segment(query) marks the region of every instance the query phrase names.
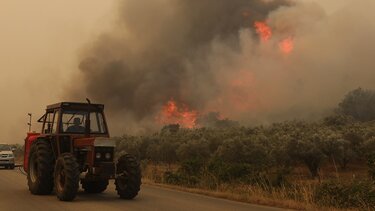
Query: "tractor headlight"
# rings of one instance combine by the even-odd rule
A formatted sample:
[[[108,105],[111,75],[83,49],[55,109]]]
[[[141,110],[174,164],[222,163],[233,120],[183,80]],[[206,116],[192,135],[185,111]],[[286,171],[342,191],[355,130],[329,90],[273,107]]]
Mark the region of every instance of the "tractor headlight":
[[[112,147],[95,147],[95,161],[96,163],[103,162],[111,162],[113,159],[114,152],[114,148]]]
[[[105,157],[108,161],[111,157],[111,153],[105,153]]]
[[[96,155],[96,159],[100,159],[101,157],[101,153],[97,152]]]

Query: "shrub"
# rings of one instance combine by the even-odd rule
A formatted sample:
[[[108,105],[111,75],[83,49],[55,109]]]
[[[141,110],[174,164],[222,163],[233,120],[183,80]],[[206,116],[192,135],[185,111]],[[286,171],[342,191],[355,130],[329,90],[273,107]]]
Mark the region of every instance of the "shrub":
[[[182,172],[179,171],[175,172],[170,171],[166,171],[163,176],[164,182],[168,184],[190,186],[190,187],[195,186],[200,182],[200,178],[197,176],[187,175]]]
[[[204,165],[203,161],[201,159],[197,158],[193,158],[193,159],[186,160],[182,162],[181,163],[181,167],[180,165],[179,171],[184,174],[189,176],[193,176],[200,175],[201,172]]]
[[[346,115],[352,116],[355,119],[361,121],[368,121],[375,120],[375,106],[374,108],[375,100],[375,92],[371,90],[367,90],[360,88],[358,88],[348,93],[339,105],[338,109],[339,113]]]
[[[184,178],[179,174],[171,171],[166,171],[163,176],[164,180],[165,183],[175,185],[179,185],[183,184],[183,182]]]
[[[208,159],[210,155],[210,151],[208,142],[207,141],[203,139],[198,139],[200,140],[192,140],[187,143],[184,143],[179,146],[176,151],[178,159],[179,157],[180,161],[183,161],[193,159],[197,159],[204,160]]]
[[[310,172],[312,177],[315,178],[320,175],[319,174],[319,170],[321,166],[322,163],[326,157],[322,151],[320,143],[316,138],[312,137],[305,140],[292,140],[289,144],[289,150],[291,157],[295,158],[298,160],[303,162],[308,168]]]
[[[345,126],[354,122],[353,118],[351,116],[343,115],[345,114],[341,114],[337,113],[339,114],[333,114],[335,115],[328,116],[323,119],[323,124],[327,126],[336,128],[340,127]]]
[[[317,186],[314,193],[314,200],[318,205],[342,208],[362,208],[366,209],[371,208],[375,208],[375,186],[373,182],[367,181],[354,181],[350,182],[332,181],[328,181],[330,182],[325,182]]]
[[[255,170],[251,165],[244,163],[231,163],[225,162],[221,159],[217,158],[214,159],[209,162],[207,170],[222,182],[227,182],[235,180],[249,181],[253,174],[257,174],[259,171]]]

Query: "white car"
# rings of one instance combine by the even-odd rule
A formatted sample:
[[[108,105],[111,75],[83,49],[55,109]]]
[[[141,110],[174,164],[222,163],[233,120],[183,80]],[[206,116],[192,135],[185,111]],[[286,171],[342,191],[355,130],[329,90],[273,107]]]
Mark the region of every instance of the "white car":
[[[3,166],[8,169],[14,169],[15,167],[15,163],[14,154],[10,145],[6,144],[0,144],[0,166]]]

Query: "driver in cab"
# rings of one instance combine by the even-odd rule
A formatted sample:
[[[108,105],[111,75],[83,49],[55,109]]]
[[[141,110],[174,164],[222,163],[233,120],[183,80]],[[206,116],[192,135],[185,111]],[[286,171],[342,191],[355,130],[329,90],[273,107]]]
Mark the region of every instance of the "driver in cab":
[[[68,127],[66,131],[64,132],[71,133],[84,133],[85,131],[85,127],[81,126],[81,119],[79,117],[75,117],[73,121],[73,125]]]

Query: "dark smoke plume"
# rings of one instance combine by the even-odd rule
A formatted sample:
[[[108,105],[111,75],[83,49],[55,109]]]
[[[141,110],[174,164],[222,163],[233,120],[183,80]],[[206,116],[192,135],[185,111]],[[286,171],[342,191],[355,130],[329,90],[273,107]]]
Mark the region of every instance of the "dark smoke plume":
[[[120,2],[117,21],[112,30],[102,35],[94,42],[89,45],[83,55],[79,66],[83,84],[77,90],[73,90],[70,95],[82,99],[87,96],[95,102],[106,103],[114,131],[123,132],[154,128],[156,115],[167,101],[172,99],[204,114],[220,111],[221,119],[233,119],[243,124],[266,123],[294,118],[316,119],[333,108],[346,92],[359,86],[369,88],[374,88],[373,55],[375,31],[373,25],[375,19],[371,9],[375,8],[374,0],[364,0],[360,5],[353,1],[330,15],[317,3],[304,1],[260,0],[160,0],[147,1],[125,0]],[[254,29],[254,21],[266,21],[272,31],[272,37],[266,42],[260,40]],[[286,39],[293,41],[294,50],[286,56],[279,50],[280,42]]]
[[[203,108],[210,98],[215,98],[218,86],[207,63],[205,57],[211,42],[216,39],[225,42],[229,42],[234,46],[239,45],[237,36],[239,29],[252,27],[254,21],[264,20],[270,12],[282,5],[286,5],[286,1],[236,0],[195,0],[191,1],[181,0],[159,0],[149,1],[127,0],[121,2],[120,6],[118,23],[113,31],[103,35],[87,50],[79,67],[82,73],[87,95],[98,101],[105,103],[115,110],[131,113],[133,118],[140,120],[152,116],[157,108],[171,98],[183,102],[196,109]],[[188,67],[194,65],[194,69]]]

